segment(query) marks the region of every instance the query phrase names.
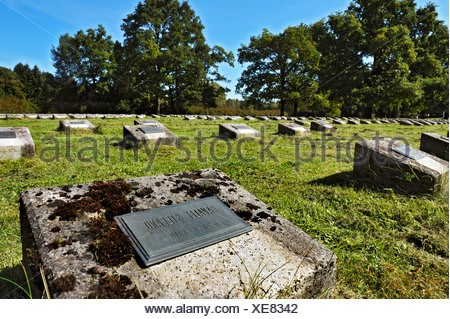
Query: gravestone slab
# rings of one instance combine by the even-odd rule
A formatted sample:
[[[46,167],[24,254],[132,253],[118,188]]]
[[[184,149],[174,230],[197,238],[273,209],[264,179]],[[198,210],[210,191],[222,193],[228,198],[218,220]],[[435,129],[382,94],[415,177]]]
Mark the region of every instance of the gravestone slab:
[[[8,114],[6,115],[7,119],[21,119],[25,118],[25,115],[23,114]]]
[[[336,132],[337,130],[338,129],[331,124],[325,121],[321,120],[316,120],[311,122],[310,127],[311,131],[330,132]]]
[[[198,118],[194,116],[185,115],[184,118],[184,120],[195,120]]]
[[[267,121],[270,119],[266,116],[257,116],[256,118],[259,120],[263,121]]]
[[[157,126],[164,127],[164,125],[163,124],[156,120],[134,120],[134,125],[139,125],[146,126],[144,125]]]
[[[61,120],[59,126],[59,130],[63,131],[78,130],[84,130],[95,131],[95,126],[88,120],[79,119],[75,120]]]
[[[409,120],[408,120],[403,119],[399,120],[400,125],[413,126],[414,124]]]
[[[160,123],[161,124],[150,124],[144,125],[124,126],[123,129],[124,144],[133,143],[136,145],[141,142],[155,142],[161,140],[162,144],[167,145],[175,145],[178,139],[176,135]]]
[[[86,119],[86,114],[73,114],[72,113],[68,114],[69,116],[69,118],[74,119]]]
[[[440,135],[436,133],[422,133],[420,143],[420,150],[433,155],[447,161],[449,160],[449,138]]]
[[[52,118],[55,119],[64,119],[69,118],[69,115],[67,114],[52,114]]]
[[[346,123],[345,121],[337,119],[333,119],[332,122],[332,124],[343,125],[347,124]]]
[[[380,120],[376,119],[372,119],[372,123],[377,124],[382,124],[382,122]]]
[[[354,156],[354,175],[361,177],[368,177],[378,182],[389,183],[393,186],[411,194],[439,194],[448,192],[448,162],[419,150],[414,149],[395,139],[383,138],[382,139],[361,141],[356,142]]]
[[[365,125],[369,124],[373,124],[368,120],[364,119],[361,119],[360,122],[360,124],[365,124]]]
[[[136,118],[142,119],[146,117],[146,115],[144,114],[138,114],[137,113]]]
[[[359,124],[358,120],[352,119],[350,119],[346,122],[350,125],[359,125]]]
[[[18,159],[22,157],[26,157],[30,158],[35,156],[35,147],[34,142],[30,133],[29,129],[25,127],[0,127],[0,161],[9,160],[14,160]]]
[[[38,119],[38,115],[36,114],[24,114],[25,119],[26,118],[33,119]]]
[[[265,278],[256,292],[256,298],[309,298],[320,297],[334,286],[336,271],[336,258],[333,253],[280,215],[218,170],[207,169],[199,171],[134,178],[121,181],[36,189],[23,192],[20,197],[21,232],[24,263],[32,283],[34,297],[42,296],[42,281],[39,272],[39,264],[44,270],[52,298],[59,299],[63,298],[78,299],[90,297],[94,298],[105,289],[109,293],[112,287],[104,284],[104,278],[128,279],[127,289],[138,287],[144,297],[154,299],[206,299],[243,298],[255,277]],[[122,201],[131,207],[131,214],[136,217],[135,222],[139,225],[139,214],[147,214],[152,209],[159,216],[160,209],[170,209],[171,205],[194,203],[198,199],[214,196],[241,219],[241,223],[251,225],[251,231],[146,267],[140,261],[139,256],[133,255],[110,266],[100,262],[93,250],[96,242],[92,235],[91,224],[102,215],[102,202],[94,203],[91,211],[84,211],[71,220],[63,220],[61,216],[54,217],[60,207],[67,207],[94,200],[91,190],[98,196],[103,188],[125,194]],[[181,245],[185,235],[188,240],[195,238],[176,216],[164,220],[148,222],[151,231],[164,233],[168,227],[181,227],[171,238],[178,238]],[[209,215],[193,209],[189,214],[199,219],[199,224],[205,229],[212,227]],[[72,284],[61,289],[61,282],[72,277]],[[108,231],[119,228],[112,220]],[[220,212],[221,220],[227,224],[227,217]],[[113,249],[107,253],[121,254]],[[116,216],[125,219],[126,213]],[[134,299],[141,296],[136,293]],[[161,244],[164,236],[160,235]]]
[[[301,125],[300,125],[296,123],[278,123],[278,134],[293,135],[297,136],[302,135],[306,135],[310,133],[310,130]]]
[[[251,116],[245,116],[245,120],[252,121],[256,120],[257,119]]]
[[[294,119],[294,123],[304,126],[309,126],[310,124],[309,122],[304,119],[299,118],[301,119],[296,118],[298,119]]]
[[[38,119],[53,119],[53,115],[51,114],[38,114]]]
[[[237,139],[245,137],[251,137],[253,138],[260,137],[260,132],[244,124],[220,124],[219,127],[219,136],[226,138]]]
[[[102,114],[86,114],[86,118],[89,119],[100,119],[104,118],[104,115]]]
[[[208,115],[207,118],[207,120],[215,120],[218,118],[216,116],[212,115]]]

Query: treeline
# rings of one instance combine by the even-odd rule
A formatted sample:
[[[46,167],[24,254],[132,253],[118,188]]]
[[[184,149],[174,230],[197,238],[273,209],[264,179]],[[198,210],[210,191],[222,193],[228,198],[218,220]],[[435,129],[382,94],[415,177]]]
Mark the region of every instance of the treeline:
[[[257,110],[278,108],[283,115],[317,115],[373,117],[426,116],[442,116],[448,109],[448,28],[438,17],[435,5],[431,3],[419,9],[413,0],[354,0],[345,11],[336,13],[310,25],[290,26],[278,35],[265,30],[238,49],[237,61],[246,67],[238,81],[236,91],[243,95],[243,100],[232,99],[226,100],[226,90],[217,83],[226,80],[217,69],[222,62],[233,66],[235,56],[221,47],[207,45],[203,32],[204,27],[188,3],[175,0],[146,0],[138,4],[134,11],[125,18],[121,27],[124,34],[123,42],[113,41],[103,26],[99,25],[97,29],[80,30],[74,35],[65,34],[60,37],[58,46],[50,50],[56,71],[54,75],[19,63],[13,70],[0,68],[0,111],[5,112],[5,106],[19,111],[32,108],[44,112],[161,113],[185,113],[189,107],[208,108],[222,107]]]

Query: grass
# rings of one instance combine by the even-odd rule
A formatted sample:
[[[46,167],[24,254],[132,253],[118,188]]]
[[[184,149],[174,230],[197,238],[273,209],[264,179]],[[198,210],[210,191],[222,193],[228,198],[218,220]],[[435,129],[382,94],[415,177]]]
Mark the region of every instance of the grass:
[[[22,258],[18,201],[20,192],[33,188],[85,183],[97,180],[106,180],[178,172],[213,167],[218,168],[307,233],[337,254],[337,281],[332,298],[449,298],[448,273],[448,223],[449,217],[448,196],[424,197],[409,196],[390,188],[381,188],[371,183],[361,183],[352,176],[354,142],[358,138],[372,139],[377,136],[406,138],[413,147],[419,148],[420,132],[435,132],[445,136],[449,128],[445,125],[417,127],[394,124],[350,125],[340,126],[332,137],[313,132],[310,137],[318,145],[314,149],[306,139],[296,146],[294,138],[276,135],[277,125],[275,121],[257,122],[238,121],[259,129],[264,125],[264,139],[255,141],[227,142],[216,139],[219,121],[202,120],[186,121],[180,118],[160,118],[162,123],[183,140],[178,147],[164,146],[122,151],[112,143],[122,138],[122,125],[133,125],[133,119],[95,119],[89,120],[99,129],[96,133],[72,132],[70,138],[70,149],[65,135],[57,130],[58,120],[1,120],[1,126],[25,126],[29,128],[35,141],[37,153],[35,158],[0,163],[0,275],[21,284],[26,282],[20,264]],[[17,287],[0,280],[0,298],[21,297]]]

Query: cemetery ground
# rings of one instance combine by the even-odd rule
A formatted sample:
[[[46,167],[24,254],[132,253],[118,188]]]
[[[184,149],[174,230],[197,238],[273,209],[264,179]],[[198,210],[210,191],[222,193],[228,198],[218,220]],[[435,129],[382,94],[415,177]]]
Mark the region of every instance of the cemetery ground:
[[[447,136],[448,125],[420,126],[402,126],[398,124],[338,125],[338,131],[326,137],[319,132],[312,132],[309,141],[314,141],[315,147],[305,140],[297,143],[295,137],[277,135],[277,121],[247,121],[203,120],[185,121],[181,118],[164,117],[157,119],[182,140],[179,146],[162,145],[145,148],[122,150],[113,144],[122,138],[122,126],[133,124],[134,119],[89,119],[97,128],[95,132],[72,131],[68,140],[64,132],[58,131],[59,120],[2,120],[1,125],[29,127],[36,146],[36,158],[0,162],[0,276],[26,286],[21,263],[22,258],[18,199],[20,192],[33,188],[80,184],[95,181],[173,173],[213,167],[219,169],[304,231],[333,251],[337,257],[337,280],[335,288],[331,293],[331,298],[449,298],[449,256],[448,247],[449,219],[448,194],[433,196],[411,196],[394,187],[353,177],[353,152],[356,139],[372,139],[380,137],[404,137],[413,148],[419,149],[421,132],[431,132]],[[219,123],[242,123],[263,131],[262,139],[225,142],[217,138]],[[0,279],[0,298],[21,298],[25,296],[10,283]]]

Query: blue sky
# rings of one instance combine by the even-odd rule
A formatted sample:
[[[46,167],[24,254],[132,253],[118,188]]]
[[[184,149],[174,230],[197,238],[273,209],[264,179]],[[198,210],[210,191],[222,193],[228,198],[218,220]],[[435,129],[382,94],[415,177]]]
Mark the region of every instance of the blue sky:
[[[0,0],[0,66],[12,68],[19,62],[27,63],[31,66],[37,65],[42,70],[53,72],[52,62],[50,52],[52,46],[57,46],[59,35],[66,33],[73,34],[82,29],[95,28],[100,24],[104,25],[110,35],[116,40],[122,41],[122,33],[120,26],[124,17],[133,11],[138,1],[114,0],[79,0],[75,1],[57,0]],[[204,33],[210,45],[219,45],[236,54],[237,50],[241,44],[248,44],[250,36],[260,34],[264,27],[275,33],[280,32],[290,25],[307,24],[315,22],[334,12],[346,9],[351,0],[202,0],[188,0],[191,6],[200,18],[205,28]],[[236,62],[235,68],[222,66],[220,71],[232,81],[225,85],[233,91],[228,96],[233,98],[234,87],[242,69]],[[448,24],[448,16],[449,8],[448,1],[440,0],[434,0],[438,6],[439,18]],[[430,0],[415,0],[420,7],[431,1]]]

